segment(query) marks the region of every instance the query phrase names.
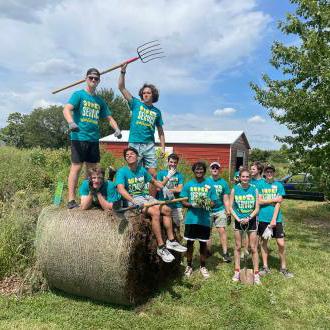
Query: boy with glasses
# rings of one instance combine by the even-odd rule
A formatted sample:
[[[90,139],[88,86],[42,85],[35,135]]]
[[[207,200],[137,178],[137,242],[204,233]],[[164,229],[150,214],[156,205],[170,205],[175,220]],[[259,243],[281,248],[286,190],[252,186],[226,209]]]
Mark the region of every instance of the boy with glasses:
[[[227,222],[230,217],[231,212],[230,211],[229,197],[230,191],[228,184],[224,179],[220,177],[220,170],[221,166],[220,163],[215,161],[210,164],[211,177],[208,178],[209,182],[213,185],[216,191],[219,200],[215,208],[213,208],[211,215],[212,222],[213,222],[219,233],[223,254],[222,253],[223,259],[226,263],[232,262],[227,249],[227,235],[226,230]],[[208,250],[210,255],[211,243],[211,238],[208,242]]]
[[[263,267],[260,272],[260,275],[263,276],[271,272],[268,266],[268,257],[269,253],[268,248],[268,240],[265,236],[265,230],[272,229],[272,236],[276,239],[280,261],[280,271],[287,279],[295,276],[287,270],[286,266],[284,234],[282,220],[283,222],[282,215],[280,208],[285,192],[284,188],[281,182],[274,180],[275,167],[271,165],[267,165],[264,169],[264,173],[266,178],[259,183],[257,188],[259,193],[259,203],[260,207],[258,233],[261,239],[261,252],[263,264]]]
[[[68,181],[68,192],[69,196],[68,209],[79,207],[75,200],[76,197],[75,192],[77,186],[79,175],[84,162],[88,170],[93,167],[100,161],[99,140],[100,136],[99,129],[99,120],[104,119],[108,120],[109,124],[115,131],[115,136],[121,139],[121,132],[116,122],[111,115],[111,111],[106,103],[100,96],[96,95],[96,88],[100,81],[100,74],[97,69],[92,68],[87,71],[86,78],[86,88],[73,93],[68,102],[64,107],[63,112],[65,118],[68,123],[70,131],[71,149],[71,166]]]

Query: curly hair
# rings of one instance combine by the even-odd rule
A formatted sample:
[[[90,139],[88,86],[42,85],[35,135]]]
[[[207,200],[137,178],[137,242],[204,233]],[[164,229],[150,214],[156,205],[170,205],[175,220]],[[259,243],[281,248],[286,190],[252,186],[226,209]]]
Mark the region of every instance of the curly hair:
[[[255,161],[251,164],[251,168],[252,166],[256,166],[259,173],[261,175],[263,172],[264,167],[260,161]]]
[[[139,95],[142,101],[143,99],[143,90],[146,88],[150,88],[152,93],[152,102],[155,103],[158,101],[159,97],[159,92],[157,88],[152,84],[149,84],[145,83],[141,88],[139,91]]]
[[[104,179],[105,173],[105,172],[103,168],[99,167],[92,167],[94,168],[89,168],[87,172],[88,179],[89,178],[93,177],[91,176],[94,175],[99,175],[103,177]]]
[[[194,173],[196,169],[199,168],[203,168],[205,174],[206,172],[206,168],[207,168],[205,163],[201,161],[197,161],[199,162],[195,162],[192,166],[192,170]]]

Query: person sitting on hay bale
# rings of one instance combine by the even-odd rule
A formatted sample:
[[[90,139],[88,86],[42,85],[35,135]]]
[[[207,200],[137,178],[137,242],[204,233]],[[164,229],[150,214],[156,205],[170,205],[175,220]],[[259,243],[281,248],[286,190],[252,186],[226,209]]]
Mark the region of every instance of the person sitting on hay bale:
[[[115,184],[111,181],[105,180],[104,179],[105,174],[103,169],[99,167],[95,167],[88,170],[88,179],[84,180],[80,187],[79,193],[80,191],[81,201],[80,208],[85,211],[93,206],[99,206],[105,210],[109,210],[113,208],[113,204],[121,199],[121,195],[117,192]],[[113,173],[110,174],[113,175]]]
[[[134,147],[129,147],[124,150],[124,157],[127,163],[127,166],[120,168],[117,173],[116,178],[116,183],[118,191],[128,202],[129,206],[135,205],[140,209],[151,217],[152,230],[156,238],[157,244],[157,254],[161,257],[164,262],[171,262],[176,258],[167,250],[170,249],[179,252],[185,252],[186,248],[178,243],[174,238],[171,215],[171,209],[167,206],[154,205],[150,207],[144,207],[144,204],[157,201],[156,199],[148,194],[147,183],[151,183],[158,188],[163,190],[163,194],[171,199],[174,197],[169,190],[158,181],[156,181],[146,169],[138,164],[138,152]],[[161,224],[160,225],[161,214],[163,217],[163,223],[166,230],[168,238],[165,245],[162,237]]]
[[[195,177],[184,185],[180,195],[182,197],[188,197],[188,201],[182,202],[184,207],[188,208],[185,219],[185,224],[184,239],[187,240],[187,266],[185,272],[185,276],[190,277],[193,271],[192,266],[192,261],[194,246],[194,241],[198,240],[200,244],[200,272],[204,278],[208,278],[209,274],[206,267],[207,249],[207,242],[210,238],[211,224],[210,212],[212,208],[218,204],[218,197],[214,186],[205,178],[206,170],[206,164],[203,162],[197,162],[193,164],[192,169]]]
[[[161,170],[157,174],[157,180],[161,182],[165,186],[175,195],[179,195],[182,189],[184,181],[183,175],[177,171],[177,167],[179,160],[178,154],[171,153],[168,157],[168,169]],[[172,214],[173,223],[176,228],[180,229],[180,224],[183,220],[182,207],[182,202],[177,202],[172,204],[169,204],[171,208]],[[157,200],[166,200],[161,189],[157,194]]]

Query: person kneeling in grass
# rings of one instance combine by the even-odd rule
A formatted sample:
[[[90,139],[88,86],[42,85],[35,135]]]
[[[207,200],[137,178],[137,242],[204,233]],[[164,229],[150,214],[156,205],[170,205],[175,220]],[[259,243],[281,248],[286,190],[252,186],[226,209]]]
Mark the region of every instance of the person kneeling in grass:
[[[121,199],[121,197],[112,181],[104,180],[104,170],[98,167],[94,167],[88,170],[88,179],[84,180],[81,185],[79,190],[81,198],[80,208],[85,211],[93,206],[99,206],[105,210],[109,210],[113,208],[113,204]]]
[[[231,212],[235,220],[234,234],[235,240],[235,270],[232,280],[237,283],[240,279],[240,258],[242,239],[243,231],[248,233],[249,240],[252,254],[252,259],[254,271],[254,283],[258,285],[261,284],[259,274],[257,242],[257,222],[256,217],[259,211],[258,194],[257,188],[249,183],[250,177],[250,172],[246,169],[241,169],[239,178],[241,182],[234,186],[231,192],[230,197]]]
[[[214,187],[205,179],[206,169],[206,164],[202,162],[197,162],[193,164],[192,168],[195,178],[186,183],[183,187],[180,196],[183,197],[188,197],[188,201],[183,201],[182,203],[184,207],[188,208],[185,219],[185,224],[184,239],[187,240],[187,266],[184,274],[189,278],[193,273],[192,264],[194,241],[198,240],[200,244],[200,271],[204,278],[208,278],[209,274],[206,267],[207,249],[207,242],[210,238],[211,224],[210,211],[217,203],[218,197]]]
[[[261,251],[263,263],[263,267],[260,272],[260,275],[263,276],[271,272],[268,266],[268,257],[269,253],[268,248],[268,240],[269,236],[276,238],[280,260],[280,271],[287,279],[295,276],[287,270],[286,266],[284,233],[282,221],[282,214],[280,209],[285,191],[282,183],[274,180],[275,167],[271,165],[267,165],[264,169],[265,179],[258,184],[259,199],[260,208],[258,234],[261,239]],[[271,230],[272,231],[267,239],[265,232]]]
[[[143,167],[138,164],[138,152],[134,147],[129,147],[124,150],[124,157],[127,163],[127,166],[120,168],[117,173],[116,178],[116,183],[118,191],[128,202],[129,206],[134,205],[136,206],[151,217],[152,230],[156,238],[157,244],[158,245],[157,252],[164,262],[171,262],[176,258],[167,250],[170,249],[179,252],[185,252],[187,249],[176,241],[174,237],[172,225],[171,210],[167,205],[154,205],[150,207],[145,207],[144,204],[158,201],[155,198],[149,195],[147,183],[151,183],[157,188],[162,189],[163,195],[173,200],[173,194],[160,182],[154,179],[150,173]],[[166,245],[165,245],[162,237],[161,222],[161,216],[163,216],[163,224],[167,233]]]

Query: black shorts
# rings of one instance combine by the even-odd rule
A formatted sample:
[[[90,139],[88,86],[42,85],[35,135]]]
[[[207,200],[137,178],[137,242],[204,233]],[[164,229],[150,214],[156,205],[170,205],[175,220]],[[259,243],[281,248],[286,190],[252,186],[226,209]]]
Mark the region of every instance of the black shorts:
[[[273,233],[272,237],[275,238],[284,238],[285,236],[284,230],[283,228],[283,224],[281,223],[276,223],[276,227],[273,228]],[[258,231],[258,235],[261,236],[263,236],[262,235],[269,224],[270,223],[263,222],[259,222]]]
[[[209,240],[210,236],[211,229],[210,227],[194,224],[187,224],[185,225],[184,238],[186,240],[196,240],[203,241],[205,242]]]
[[[240,223],[236,220],[235,221],[235,225],[234,229],[236,230],[251,231],[256,231],[257,229],[257,221],[255,216],[254,218],[250,219],[250,221],[246,224],[244,224],[244,225]]]
[[[81,163],[85,162],[92,163],[98,163],[100,160],[100,156],[99,143],[97,142],[84,141],[72,140],[71,143],[71,162],[74,163]]]

